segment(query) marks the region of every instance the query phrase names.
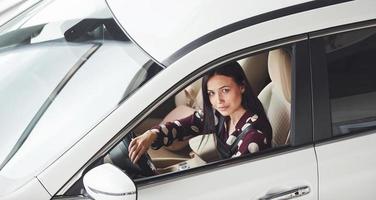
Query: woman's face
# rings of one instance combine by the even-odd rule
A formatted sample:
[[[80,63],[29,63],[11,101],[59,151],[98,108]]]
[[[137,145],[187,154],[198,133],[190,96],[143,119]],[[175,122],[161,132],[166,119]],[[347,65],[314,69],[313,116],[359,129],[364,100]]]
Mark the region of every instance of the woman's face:
[[[212,105],[221,115],[225,116],[229,116],[239,110],[244,109],[241,104],[242,98],[242,94],[244,91],[244,85],[239,85],[234,81],[232,77],[221,75],[214,75],[209,79],[207,84],[209,100]]]

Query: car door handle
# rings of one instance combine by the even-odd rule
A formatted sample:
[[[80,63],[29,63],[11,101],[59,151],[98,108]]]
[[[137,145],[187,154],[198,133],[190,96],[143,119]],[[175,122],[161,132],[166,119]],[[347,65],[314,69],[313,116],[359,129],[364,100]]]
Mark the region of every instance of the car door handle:
[[[282,191],[274,193],[267,194],[264,196],[258,199],[259,200],[280,200],[291,199],[305,195],[309,193],[310,193],[310,187],[308,186],[300,186],[295,188]]]

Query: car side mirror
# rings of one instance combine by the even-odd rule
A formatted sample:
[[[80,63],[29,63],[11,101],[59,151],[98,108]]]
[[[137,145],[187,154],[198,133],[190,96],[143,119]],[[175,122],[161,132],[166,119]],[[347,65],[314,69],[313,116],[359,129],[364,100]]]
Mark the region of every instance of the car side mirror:
[[[84,186],[87,192],[93,199],[98,200],[136,200],[137,198],[136,187],[132,180],[122,171],[118,168],[111,164],[107,163],[102,165],[101,165],[94,168],[89,171],[84,175],[83,180]]]

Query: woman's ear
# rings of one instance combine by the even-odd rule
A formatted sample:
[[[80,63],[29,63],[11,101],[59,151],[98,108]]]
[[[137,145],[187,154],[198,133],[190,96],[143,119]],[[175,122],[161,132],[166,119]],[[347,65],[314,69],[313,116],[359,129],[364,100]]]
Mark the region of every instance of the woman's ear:
[[[241,85],[240,88],[241,93],[244,93],[245,91],[245,86],[243,85]]]

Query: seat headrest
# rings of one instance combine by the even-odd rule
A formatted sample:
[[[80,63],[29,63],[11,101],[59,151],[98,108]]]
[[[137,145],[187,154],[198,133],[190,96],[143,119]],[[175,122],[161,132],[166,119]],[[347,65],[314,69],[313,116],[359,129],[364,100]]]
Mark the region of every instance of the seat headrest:
[[[245,59],[238,60],[238,62],[241,66],[252,88],[255,95],[258,95],[261,91],[268,83],[268,63],[268,52],[264,52],[264,53],[259,54],[244,58]]]
[[[273,84],[283,95],[286,100],[290,103],[291,103],[291,59],[289,53],[282,49],[277,49],[269,52],[268,61],[268,71]]]

